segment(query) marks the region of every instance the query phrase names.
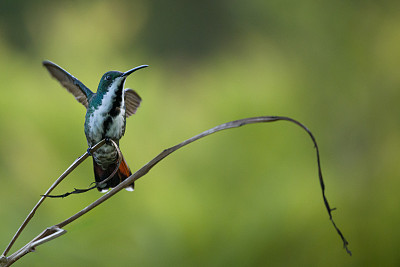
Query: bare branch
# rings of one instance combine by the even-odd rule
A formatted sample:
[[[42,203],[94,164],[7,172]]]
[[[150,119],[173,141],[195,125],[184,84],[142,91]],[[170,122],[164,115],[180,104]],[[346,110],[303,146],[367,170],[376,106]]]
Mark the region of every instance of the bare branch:
[[[74,191],[65,193],[60,195],[50,195],[46,194],[45,196],[51,198],[63,198],[73,194],[78,194],[87,192],[95,188],[97,188],[101,185],[104,184],[114,176],[118,170],[122,160],[122,154],[118,146],[114,140],[110,139],[108,141],[110,142],[112,143],[117,151],[118,158],[118,162],[113,172],[105,179],[100,182],[94,182],[95,184],[94,186],[84,189],[80,189],[74,188]],[[107,142],[107,140],[105,138],[106,142]]]
[[[37,246],[41,245],[54,239],[66,233],[66,231],[57,227],[52,226],[52,227],[47,228],[40,234],[27,244],[19,250],[8,257],[4,257],[5,261],[3,262],[0,261],[0,266],[2,267],[6,267],[11,265],[25,255],[31,252],[34,252]]]
[[[36,211],[43,202],[48,194],[50,194],[52,190],[54,190],[64,179],[67,176],[78,166],[89,156],[89,152],[91,153],[96,151],[98,149],[103,145],[105,144],[105,140],[102,140],[94,146],[88,151],[77,159],[67,169],[50,187],[46,192],[40,199],[28,215],[12,239],[7,247],[4,251],[2,255],[6,256],[16,240],[29,222],[33,217]]]
[[[323,179],[320,160],[319,149],[315,138],[309,129],[301,123],[289,117],[275,116],[262,116],[237,120],[222,124],[201,133],[178,144],[163,151],[137,171],[111,190],[83,209],[67,219],[47,229],[60,229],[71,223],[99,205],[113,196],[124,188],[128,186],[146,174],[157,164],[166,157],[177,150],[195,141],[219,131],[243,126],[249,124],[280,121],[282,120],[291,122],[299,126],[308,133],[315,147],[318,167],[319,181],[321,186],[323,199],[331,221],[335,229],[341,238],[347,253],[351,255],[351,252],[348,248],[348,243],[342,233],[336,225],[332,217],[332,209],[329,204],[325,194],[325,187]],[[52,232],[48,235],[46,231],[26,245],[33,244],[38,245],[57,237],[63,233]],[[10,259],[14,254],[8,258],[4,257],[10,248],[10,244],[0,259],[0,266],[10,266],[1,264],[5,261],[11,262],[14,259]],[[17,255],[25,255],[26,251],[30,252],[29,249]],[[47,195],[53,189],[53,185],[46,193]],[[83,157],[88,156],[87,153],[77,160],[77,161]],[[33,213],[38,208],[34,207]],[[11,243],[14,243],[15,236]],[[104,140],[97,145],[101,143],[104,144]],[[15,235],[18,236],[20,231]],[[25,227],[24,223],[21,227]],[[51,235],[51,239],[47,238]]]

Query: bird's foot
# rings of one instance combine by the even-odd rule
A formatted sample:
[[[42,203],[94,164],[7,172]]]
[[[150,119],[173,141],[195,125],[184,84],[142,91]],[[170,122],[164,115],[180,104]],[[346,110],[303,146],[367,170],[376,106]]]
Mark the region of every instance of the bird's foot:
[[[89,147],[87,150],[88,155],[91,156],[92,156],[92,151],[91,153],[92,147]]]

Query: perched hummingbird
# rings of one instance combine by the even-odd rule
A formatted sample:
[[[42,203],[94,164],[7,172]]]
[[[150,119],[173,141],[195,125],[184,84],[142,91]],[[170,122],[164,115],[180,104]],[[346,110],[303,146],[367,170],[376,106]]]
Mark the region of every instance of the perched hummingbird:
[[[113,71],[106,72],[101,79],[96,93],[94,93],[76,78],[57,65],[49,61],[43,61],[43,66],[47,68],[52,77],[58,80],[69,92],[73,94],[78,101],[87,108],[84,126],[85,133],[89,147],[91,147],[100,141],[105,138],[111,139],[119,145],[119,141],[125,132],[126,118],[134,114],[141,103],[141,98],[133,89],[123,89],[127,76],[138,70],[149,66],[147,65],[142,65],[125,72]],[[105,192],[110,188],[114,187],[131,175],[131,171],[123,157],[119,166],[117,166],[118,162],[118,153],[115,147],[111,143],[107,143],[93,153],[93,160],[95,180],[98,183],[104,180],[112,174],[114,170],[118,167],[118,170],[112,178],[98,188],[99,191]],[[135,184],[131,184],[126,190],[132,191]]]

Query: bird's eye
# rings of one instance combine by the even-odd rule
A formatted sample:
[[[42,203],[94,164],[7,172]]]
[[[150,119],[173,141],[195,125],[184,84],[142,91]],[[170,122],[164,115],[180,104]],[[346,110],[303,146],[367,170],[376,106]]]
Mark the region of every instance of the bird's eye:
[[[110,75],[106,75],[105,78],[105,80],[111,80],[111,76]]]

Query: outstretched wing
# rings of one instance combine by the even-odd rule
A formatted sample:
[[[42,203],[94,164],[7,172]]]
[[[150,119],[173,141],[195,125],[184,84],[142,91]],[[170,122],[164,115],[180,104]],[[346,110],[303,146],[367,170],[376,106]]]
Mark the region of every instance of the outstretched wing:
[[[43,66],[48,70],[52,77],[56,79],[71,93],[75,96],[75,98],[87,108],[88,106],[88,101],[94,93],[82,83],[77,79],[66,71],[54,63],[47,61],[43,61]]]
[[[126,113],[126,117],[128,117],[136,113],[137,108],[140,106],[141,100],[140,96],[133,90],[131,89],[125,89],[124,96],[125,94],[125,101]]]

